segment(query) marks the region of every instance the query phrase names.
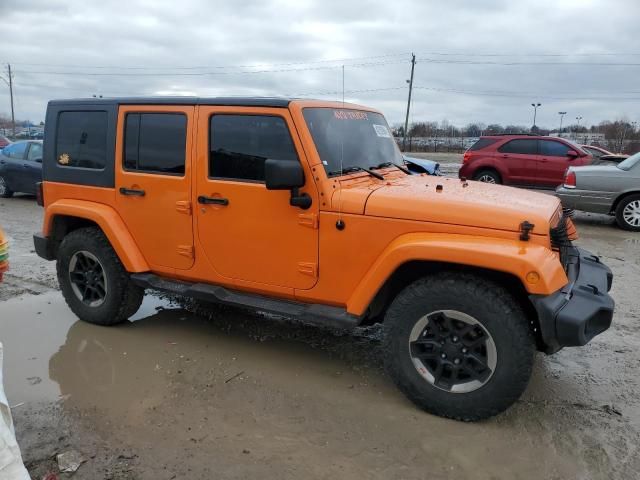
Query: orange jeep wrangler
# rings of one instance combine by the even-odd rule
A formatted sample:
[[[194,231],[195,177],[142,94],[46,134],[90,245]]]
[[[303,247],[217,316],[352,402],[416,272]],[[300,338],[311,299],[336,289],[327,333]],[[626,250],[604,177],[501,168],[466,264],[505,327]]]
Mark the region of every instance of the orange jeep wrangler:
[[[583,345],[610,326],[615,304],[608,294],[613,274],[598,258],[572,244],[575,231],[569,215],[554,196],[454,178],[409,174],[382,113],[367,107],[342,103],[274,98],[117,98],[52,101],[48,104],[40,201],[46,208],[42,232],[34,237],[36,250],[43,259],[56,260],[59,285],[71,310],[84,321],[107,326],[128,319],[139,308],[146,288],[279,314],[323,326],[351,328],[376,322],[384,322],[386,363],[390,376],[412,401],[431,413],[463,420],[478,420],[502,412],[520,396],[530,379],[535,349],[551,354],[563,347]]]

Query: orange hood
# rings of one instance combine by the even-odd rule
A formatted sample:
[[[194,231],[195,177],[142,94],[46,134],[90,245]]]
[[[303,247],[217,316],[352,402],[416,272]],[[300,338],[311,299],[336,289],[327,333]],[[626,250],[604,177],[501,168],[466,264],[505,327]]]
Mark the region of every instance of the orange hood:
[[[553,195],[514,188],[471,181],[464,183],[457,179],[422,175],[399,177],[385,182],[374,180],[367,185],[361,183],[347,187],[345,198],[354,199],[359,197],[364,203],[364,215],[451,224],[519,232],[521,223],[526,220],[536,226],[531,233],[547,235],[552,217],[558,212],[560,201]]]

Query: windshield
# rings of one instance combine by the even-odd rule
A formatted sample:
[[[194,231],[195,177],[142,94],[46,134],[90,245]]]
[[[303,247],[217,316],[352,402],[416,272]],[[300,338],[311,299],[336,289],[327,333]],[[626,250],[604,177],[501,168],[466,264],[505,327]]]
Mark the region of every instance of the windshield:
[[[627,158],[618,164],[617,167],[620,169],[627,171],[634,167],[640,160],[640,152],[637,153]]]
[[[304,108],[303,114],[321,160],[328,174],[339,174],[341,167],[345,170],[355,167],[372,168],[388,162],[392,162],[398,165],[403,165],[402,156],[397,146],[386,121],[381,114],[369,112],[344,109],[322,108]]]

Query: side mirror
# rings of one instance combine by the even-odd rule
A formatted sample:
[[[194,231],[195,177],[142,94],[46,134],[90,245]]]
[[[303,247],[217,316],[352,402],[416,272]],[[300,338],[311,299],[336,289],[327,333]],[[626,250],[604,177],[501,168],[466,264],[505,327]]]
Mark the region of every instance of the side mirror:
[[[300,194],[299,189],[305,185],[304,171],[301,165],[298,161],[270,159],[265,160],[265,182],[267,190],[291,190],[290,205],[304,209],[308,209],[312,204],[312,199],[308,194],[304,193]]]
[[[299,162],[295,161],[285,160],[267,159],[265,162],[265,176],[266,188],[269,190],[287,190],[303,187],[305,182],[303,169]]]
[[[568,150],[567,153],[567,158],[568,156],[571,160],[576,158],[580,155],[574,150]]]
[[[42,158],[36,158],[34,161],[38,163],[42,163]]]

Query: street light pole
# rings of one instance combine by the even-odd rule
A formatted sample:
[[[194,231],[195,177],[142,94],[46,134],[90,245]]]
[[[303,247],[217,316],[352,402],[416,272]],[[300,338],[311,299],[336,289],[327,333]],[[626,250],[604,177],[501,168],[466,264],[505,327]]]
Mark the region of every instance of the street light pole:
[[[577,128],[575,133],[574,140],[577,140],[577,134],[580,132],[576,131],[579,129],[580,125],[580,121],[581,121],[583,117],[582,116],[578,116],[576,117],[577,125],[578,128]]]
[[[562,133],[562,126],[564,114],[565,116],[567,112],[558,112],[558,113],[560,116],[560,122],[559,133],[560,137]]]
[[[533,124],[532,129],[533,131],[536,127],[536,122],[537,108],[541,106],[541,103],[532,103],[531,105],[534,109]]]

